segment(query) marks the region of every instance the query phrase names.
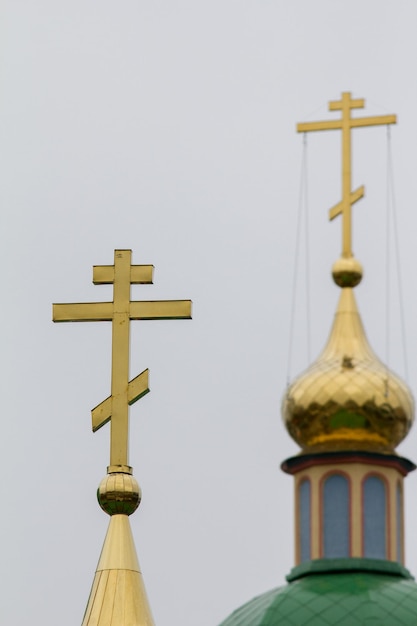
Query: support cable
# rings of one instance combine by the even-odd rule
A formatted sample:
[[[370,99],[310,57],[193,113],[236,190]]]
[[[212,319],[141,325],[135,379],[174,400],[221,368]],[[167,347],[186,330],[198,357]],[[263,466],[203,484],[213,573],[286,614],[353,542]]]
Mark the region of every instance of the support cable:
[[[391,281],[390,274],[391,270],[390,253],[390,225],[391,203],[392,196],[391,191],[390,160],[389,156],[390,134],[390,129],[387,125],[387,147],[386,180],[386,239],[385,244],[386,248],[385,259],[385,276],[386,280],[385,299],[385,362],[386,370],[385,393],[385,397],[388,397],[389,385],[389,377],[390,371],[389,367],[390,361],[390,311],[391,289]]]
[[[306,291],[306,324],[307,346],[307,363],[311,363],[311,321],[310,298],[310,244],[309,240],[310,236],[309,225],[308,188],[308,162],[307,139],[307,134],[304,132],[303,144],[304,142],[304,158],[305,156],[304,164],[304,204],[305,226],[305,269]]]
[[[392,218],[392,226],[394,241],[395,256],[397,275],[398,292],[400,316],[401,335],[405,378],[408,383],[408,362],[407,355],[406,332],[402,278],[398,231],[395,193],[394,176],[392,157],[392,149],[390,128],[387,126],[387,191],[388,195],[387,202],[388,206],[391,210]],[[388,231],[387,238],[390,235]]]
[[[303,214],[305,214],[306,230],[305,238],[306,240],[306,299],[307,297],[306,310],[307,338],[307,357],[309,363],[310,357],[310,299],[309,274],[309,254],[307,204],[307,137],[305,132],[303,138],[303,146],[301,164],[298,207],[297,216],[296,236],[292,288],[291,309],[289,339],[287,366],[287,387],[289,386],[291,374],[292,361],[295,318],[297,293],[297,287],[299,270],[298,268],[299,264],[302,230]]]

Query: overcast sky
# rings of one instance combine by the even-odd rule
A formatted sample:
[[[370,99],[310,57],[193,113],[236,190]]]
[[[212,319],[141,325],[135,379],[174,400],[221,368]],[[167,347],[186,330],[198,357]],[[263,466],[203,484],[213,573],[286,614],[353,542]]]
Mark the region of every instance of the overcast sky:
[[[280,406],[286,380],[302,139],[295,131],[296,122],[335,117],[326,107],[344,91],[366,98],[366,114],[396,113],[400,123],[391,131],[405,311],[410,383],[415,392],[417,377],[416,205],[417,159],[416,3],[405,0],[158,0],[147,2],[140,0],[3,0],[0,12],[0,143],[2,292],[1,323],[2,434],[0,439],[3,479],[0,545],[2,555],[0,621],[8,626],[73,626],[81,623],[108,522],[94,495],[109,462],[109,428],[91,434],[90,410],[110,394],[111,325],[107,323],[53,325],[50,303],[111,300],[111,286],[92,286],[92,265],[113,263],[114,248],[132,248],[134,264],[155,264],[154,285],[132,287],[133,299],[193,299],[193,321],[132,322],[131,378],[149,366],[152,391],[131,409],[131,464],[143,491],[143,502],[130,522],[157,626],[217,626],[232,610],[255,595],[281,584],[293,565],[293,480],[278,469],[282,460],[298,451],[281,424]],[[356,292],[369,339],[379,356],[386,357],[386,131],[384,127],[354,131],[353,186],[366,185],[366,197],[354,206],[354,250],[365,269],[365,279]],[[340,136],[334,132],[308,136],[312,356],[319,354],[328,333],[339,293],[330,279],[330,267],[340,254],[341,221],[327,222],[327,210],[340,200]],[[417,476],[407,479],[407,565],[417,575]],[[300,276],[291,377],[307,366],[304,280]],[[398,297],[393,271],[390,300],[390,366],[404,376]],[[417,436],[413,431],[399,452],[416,462]]]

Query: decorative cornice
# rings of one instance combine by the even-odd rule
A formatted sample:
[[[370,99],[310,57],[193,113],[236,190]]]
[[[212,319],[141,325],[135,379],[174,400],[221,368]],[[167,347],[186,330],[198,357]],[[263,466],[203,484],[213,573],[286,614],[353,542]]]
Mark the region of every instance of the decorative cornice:
[[[380,559],[358,558],[337,558],[335,559],[318,559],[310,561],[294,567],[286,577],[288,582],[292,582],[303,577],[310,575],[337,573],[346,573],[363,572],[380,574],[392,576],[396,576],[411,580],[415,580],[409,571],[398,563]]]
[[[302,454],[285,460],[281,465],[281,469],[288,474],[294,475],[301,471],[313,466],[324,465],[329,465],[347,463],[360,463],[385,467],[392,467],[398,470],[404,477],[416,469],[416,465],[408,459],[396,455],[362,451],[343,451],[338,452],[330,452],[311,454]]]

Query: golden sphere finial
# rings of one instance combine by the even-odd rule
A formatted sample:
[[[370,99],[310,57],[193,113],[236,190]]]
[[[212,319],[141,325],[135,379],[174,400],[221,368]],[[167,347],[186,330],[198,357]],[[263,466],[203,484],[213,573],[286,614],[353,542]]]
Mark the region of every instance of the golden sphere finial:
[[[106,475],[101,482],[97,491],[97,498],[101,508],[110,515],[119,514],[130,515],[135,512],[139,505],[141,500],[141,491],[137,481],[131,474],[120,472],[114,472]]]
[[[352,256],[350,257],[341,256],[334,264],[332,268],[332,274],[334,282],[341,288],[350,287],[352,288],[358,285],[361,281],[363,274],[363,270],[359,261]]]

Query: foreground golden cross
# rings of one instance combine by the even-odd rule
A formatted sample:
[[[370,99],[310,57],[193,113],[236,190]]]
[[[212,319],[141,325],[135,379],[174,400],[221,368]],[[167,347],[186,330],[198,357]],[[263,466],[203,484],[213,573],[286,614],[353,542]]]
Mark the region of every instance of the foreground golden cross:
[[[342,257],[352,257],[351,232],[351,206],[357,201],[364,196],[364,185],[352,192],[351,187],[351,129],[359,127],[394,124],[397,120],[395,115],[376,116],[357,118],[351,118],[351,110],[365,107],[365,99],[351,99],[350,92],[343,92],[341,100],[329,102],[329,111],[341,110],[341,119],[336,120],[301,123],[297,125],[297,132],[305,132],[338,129],[342,129],[342,201],[332,208],[329,213],[330,220],[342,213],[343,224],[342,229]]]
[[[129,356],[130,320],[179,319],[191,319],[191,300],[161,301],[130,301],[130,284],[152,284],[153,272],[153,265],[131,265],[131,250],[115,250],[113,266],[93,266],[93,284],[113,284],[113,302],[62,304],[53,304],[53,322],[112,321],[112,358],[111,395],[92,410],[92,419],[93,431],[97,430],[107,422],[111,420],[110,466],[108,471],[129,471],[128,460],[128,407],[149,392],[147,369],[129,382]]]

